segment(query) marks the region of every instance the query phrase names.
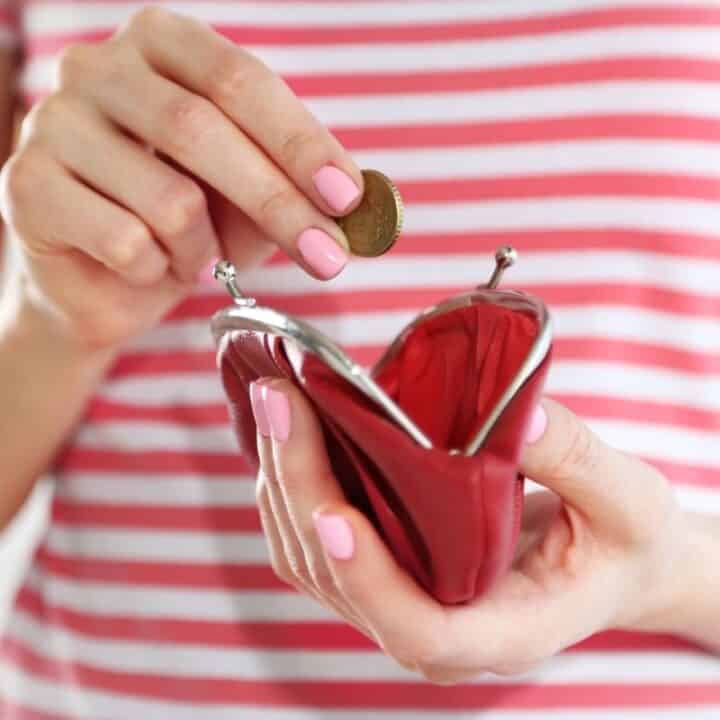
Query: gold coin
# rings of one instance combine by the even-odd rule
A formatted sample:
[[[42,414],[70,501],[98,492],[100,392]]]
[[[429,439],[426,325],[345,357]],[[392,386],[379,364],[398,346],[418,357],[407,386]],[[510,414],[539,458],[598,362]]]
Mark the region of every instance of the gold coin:
[[[360,205],[348,215],[336,220],[346,235],[352,253],[359,256],[372,257],[382,255],[393,246],[400,234],[403,218],[403,207],[401,198],[397,189],[387,177],[378,171],[372,170],[362,170],[365,189]]]

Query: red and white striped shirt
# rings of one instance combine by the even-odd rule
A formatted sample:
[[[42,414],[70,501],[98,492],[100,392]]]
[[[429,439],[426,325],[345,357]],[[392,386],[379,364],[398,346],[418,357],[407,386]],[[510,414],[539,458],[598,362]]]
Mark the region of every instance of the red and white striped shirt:
[[[320,284],[281,257],[242,278],[242,287],[264,302],[307,319],[369,364],[418,309],[487,278],[497,245],[514,244],[522,257],[505,282],[545,297],[554,315],[557,347],[547,391],[579,413],[605,440],[655,463],[672,479],[684,506],[720,513],[720,3],[656,0],[304,0],[168,2],[168,6],[203,19],[268,62],[336,134],[362,167],[379,168],[396,181],[407,204],[407,226],[396,248],[382,260],[353,261],[337,280]],[[234,446],[215,365],[207,319],[228,301],[223,290],[204,284],[158,327],[133,343],[113,367],[53,470],[57,482],[50,523],[17,600],[2,647],[3,717],[34,718],[333,720],[348,718],[455,720],[715,718],[720,712],[720,662],[676,638],[611,632],[590,638],[522,678],[485,677],[452,688],[430,685],[396,665],[352,628],[273,577],[254,502],[254,481]],[[30,103],[50,89],[58,50],[72,42],[104,39],[140,5],[117,0],[6,0],[0,42],[22,41],[26,55],[20,90]]]

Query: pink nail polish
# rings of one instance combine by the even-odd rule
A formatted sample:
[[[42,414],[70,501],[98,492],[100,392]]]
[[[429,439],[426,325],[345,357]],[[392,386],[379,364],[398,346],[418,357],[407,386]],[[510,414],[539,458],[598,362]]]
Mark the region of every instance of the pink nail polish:
[[[538,404],[534,410],[526,435],[525,442],[528,444],[538,441],[543,434],[547,426],[548,421],[546,412],[541,404]]]
[[[354,552],[354,539],[350,525],[343,517],[332,515],[325,515],[318,513],[313,513],[313,521],[320,540],[327,553],[333,558],[345,560],[351,558]]]
[[[270,437],[270,427],[264,406],[262,394],[262,386],[256,382],[250,383],[250,397],[252,410],[258,430],[263,437]]]
[[[313,181],[316,188],[331,208],[340,213],[346,210],[360,194],[360,190],[352,179],[346,173],[331,165],[325,165],[313,175]]]
[[[270,434],[274,439],[280,442],[285,442],[289,436],[290,430],[290,409],[288,400],[285,394],[267,387],[263,387],[263,397],[265,410],[269,424]]]
[[[308,228],[298,236],[298,249],[305,260],[323,279],[329,279],[337,275],[346,264],[348,259],[346,253],[335,240],[322,230],[315,228]]]

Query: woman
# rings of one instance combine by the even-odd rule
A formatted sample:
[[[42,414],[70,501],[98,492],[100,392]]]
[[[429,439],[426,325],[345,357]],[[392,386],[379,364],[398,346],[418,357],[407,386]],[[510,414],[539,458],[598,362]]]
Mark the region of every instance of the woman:
[[[715,52],[720,13],[713,4],[504,0],[500,2],[229,2],[144,9],[117,1],[9,4],[4,38],[24,43],[16,80],[29,113],[3,173],[3,209],[10,252],[0,337],[2,522],[10,520],[38,476],[49,470],[56,481],[51,520],[18,598],[3,644],[3,718],[236,718],[245,710],[257,718],[428,717],[628,717],[713,715],[720,701],[714,650],[720,646],[713,602],[720,585],[717,557],[720,466],[716,438],[720,392],[717,382],[718,156],[720,129]],[[545,297],[556,319],[556,353],[548,391],[530,429],[521,469],[547,489],[530,497],[516,566],[487,597],[466,608],[442,609],[398,569],[365,519],[347,506],[328,467],[316,420],[304,401],[284,382],[259,383],[252,391],[263,469],[256,485],[234,446],[213,361],[207,318],[228,300],[201,272],[220,253],[245,270],[241,285],[272,306],[307,317],[368,364],[410,316],[427,304],[484,280],[496,245],[516,245],[523,259],[506,280]],[[395,251],[379,260],[348,263],[346,240],[333,219],[353,209],[362,194],[361,167],[376,167],[396,180],[407,203],[408,226]]]

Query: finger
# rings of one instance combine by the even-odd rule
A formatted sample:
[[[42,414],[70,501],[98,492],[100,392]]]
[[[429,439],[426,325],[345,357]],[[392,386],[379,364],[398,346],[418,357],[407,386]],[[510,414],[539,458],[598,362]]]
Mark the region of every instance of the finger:
[[[660,473],[650,466],[607,445],[567,408],[547,398],[536,412],[531,433],[536,437],[525,447],[520,468],[528,477],[555,492],[568,504],[587,517],[606,523],[623,518],[632,525],[638,517],[647,511],[648,486],[666,482]]]
[[[9,218],[28,246],[28,252],[36,254],[61,253],[72,248],[82,251],[125,279],[129,283],[140,286],[157,283],[164,275],[168,267],[168,258],[155,242],[149,228],[135,216],[81,183],[45,154],[27,149],[10,162],[4,173],[8,194],[15,211]],[[43,197],[43,213],[34,210],[38,197]]]
[[[65,79],[71,86],[82,85],[101,109],[114,122],[172,158],[180,165],[215,189],[240,208],[257,224],[296,262],[317,278],[328,279],[338,274],[347,262],[347,241],[342,231],[334,221],[322,214],[257,145],[220,110],[208,100],[157,74],[139,57],[118,67],[113,65],[112,83],[108,82],[107,73],[94,69],[66,70],[66,74],[78,76]]]
[[[277,472],[273,457],[272,442],[270,438],[271,429],[263,395],[263,383],[252,383],[250,390],[251,403],[258,430],[258,451],[264,480],[263,484],[269,509],[273,518],[266,520],[267,524],[273,527],[282,548],[282,553],[278,555],[279,547],[276,539],[275,571],[284,579],[310,595],[320,602],[343,616],[359,630],[370,637],[369,631],[359,617],[334,593],[326,594],[318,588],[308,567],[307,557],[290,518],[284,496],[277,479]]]
[[[267,542],[272,566],[274,571],[279,577],[299,591],[312,596],[315,600],[329,609],[342,616],[345,621],[371,640],[376,641],[370,631],[356,616],[348,615],[331,605],[311,587],[307,587],[297,580],[287,562],[284,546],[269,496],[268,487],[268,480],[261,472],[258,477],[256,496],[263,532]]]
[[[171,267],[181,281],[193,281],[210,260],[219,254],[219,244],[209,216],[205,195],[199,186],[188,177],[173,169],[113,127],[98,113],[61,95],[54,95],[34,110],[38,138],[58,162],[89,185],[139,217],[150,229],[169,254]]]
[[[346,504],[332,503],[318,507],[314,515],[314,523],[336,585],[348,603],[372,630],[383,650],[406,668],[416,669],[429,663],[447,650],[447,616],[444,608],[420,588],[414,580],[399,566],[369,521],[361,512]]]
[[[312,513],[319,505],[329,502],[344,503],[345,497],[331,469],[319,424],[311,407],[300,391],[291,383],[285,380],[276,379],[265,382],[260,387],[271,434],[275,474],[287,510],[288,516],[303,551],[310,576],[319,590],[329,596],[338,594],[313,524]]]
[[[359,169],[334,136],[315,118],[281,78],[257,58],[195,19],[153,8],[135,23],[131,31],[143,54],[158,71],[198,94],[204,96],[220,108],[260,146],[293,181],[324,213],[344,214],[357,204],[362,194],[363,180]],[[185,52],[188,47],[194,48],[192,55]]]

